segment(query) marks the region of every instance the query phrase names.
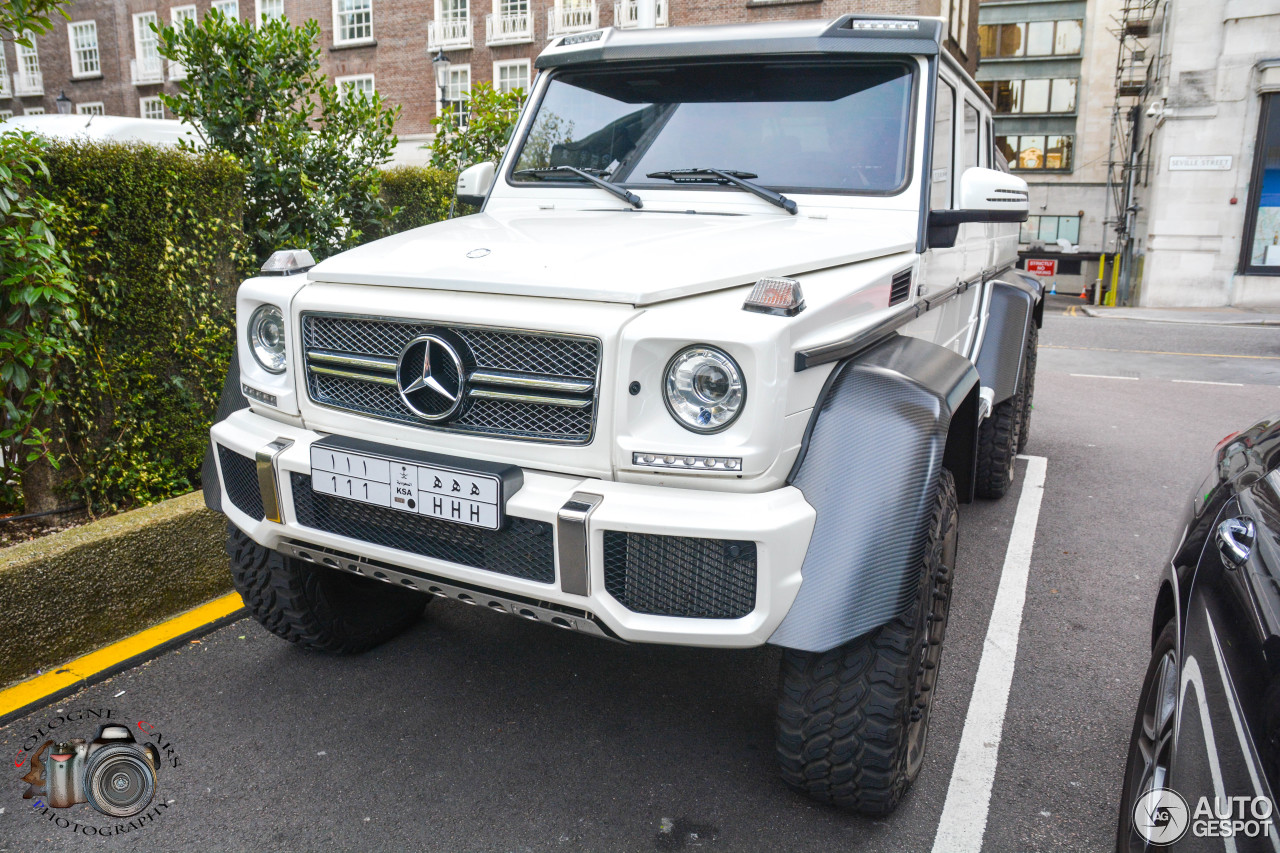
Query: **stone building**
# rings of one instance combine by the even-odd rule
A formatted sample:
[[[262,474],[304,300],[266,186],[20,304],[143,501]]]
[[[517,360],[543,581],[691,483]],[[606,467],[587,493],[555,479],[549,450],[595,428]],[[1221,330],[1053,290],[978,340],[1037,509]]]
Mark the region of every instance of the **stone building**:
[[[995,105],[995,141],[1011,171],[1028,181],[1032,214],[1021,229],[1020,254],[1024,265],[1047,278],[1061,292],[1077,293],[1097,279],[1100,254],[1115,251],[1109,220],[1112,205],[1108,193],[1108,170],[1118,48],[1116,30],[1121,0],[984,0],[979,8],[980,63],[977,78]]]
[[[441,49],[452,62],[444,95],[451,101],[463,100],[472,83],[489,80],[502,90],[528,86],[534,59],[552,37],[607,26],[633,27],[640,23],[638,0],[595,2],[588,0],[194,0],[75,0],[67,7],[70,21],[57,23],[53,32],[37,38],[34,52],[6,40],[0,53],[0,116],[55,111],[55,99],[64,91],[75,111],[131,116],[164,116],[157,93],[176,90],[184,71],[158,57],[152,24],[169,24],[219,8],[226,14],[254,20],[282,15],[291,20],[315,19],[320,22],[323,69],[338,85],[378,92],[402,110],[395,130],[402,140],[396,159],[405,162],[421,161],[442,94],[430,60]],[[661,26],[830,18],[851,12],[944,16],[948,22],[948,48],[973,72],[977,66],[977,0],[657,0],[656,23]]]
[[[1131,303],[1147,306],[1207,306],[1280,307],[1280,5],[1273,0],[1197,0],[1196,4],[1151,1],[1148,27],[1150,32],[1140,98],[1133,115],[1139,140],[1133,190],[1128,205],[1133,210],[1132,243],[1128,276]]]

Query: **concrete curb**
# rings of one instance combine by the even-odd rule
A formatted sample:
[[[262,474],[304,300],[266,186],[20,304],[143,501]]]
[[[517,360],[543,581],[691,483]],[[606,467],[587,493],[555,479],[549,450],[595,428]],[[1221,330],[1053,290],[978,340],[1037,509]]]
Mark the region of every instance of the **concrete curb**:
[[[0,629],[0,685],[6,685],[133,634],[232,590],[225,547],[225,519],[205,508],[201,492],[194,493],[0,550],[0,599],[7,611]]]
[[[1201,312],[1184,312],[1155,309],[1150,310],[1115,308],[1100,308],[1096,306],[1080,306],[1081,313],[1093,318],[1138,320],[1179,324],[1238,326],[1280,326],[1280,315],[1270,314],[1250,315],[1246,313],[1205,311]]]

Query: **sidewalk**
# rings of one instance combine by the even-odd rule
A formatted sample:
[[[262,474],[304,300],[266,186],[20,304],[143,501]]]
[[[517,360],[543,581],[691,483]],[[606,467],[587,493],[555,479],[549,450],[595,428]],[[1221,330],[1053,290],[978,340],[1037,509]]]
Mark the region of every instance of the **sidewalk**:
[[[1236,308],[1134,308],[1079,305],[1080,312],[1091,317],[1191,324],[1235,326],[1280,326],[1280,313],[1272,313]]]

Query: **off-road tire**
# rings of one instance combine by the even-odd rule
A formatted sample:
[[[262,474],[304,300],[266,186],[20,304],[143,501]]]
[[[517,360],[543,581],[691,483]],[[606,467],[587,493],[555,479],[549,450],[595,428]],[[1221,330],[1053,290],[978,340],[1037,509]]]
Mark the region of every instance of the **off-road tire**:
[[[233,583],[253,617],[269,631],[304,648],[332,654],[354,654],[366,651],[405,631],[419,619],[429,597],[421,593],[326,568],[311,565],[263,547],[229,523],[227,544]]]
[[[1038,330],[1033,321],[1029,334],[1022,375],[1023,388],[1022,393],[1022,415],[1019,427],[1017,453],[1024,453],[1029,439],[1031,418],[1033,407],[1034,388],[1037,362]]]
[[[1019,440],[1019,431],[1023,416],[1021,404],[1021,384],[1014,396],[996,405],[991,415],[982,422],[979,429],[975,486],[975,492],[978,497],[990,499],[1000,498],[1007,492],[1014,479],[1014,466]]]
[[[957,539],[957,500],[953,476],[943,469],[937,486],[924,557],[913,606],[904,614],[880,628],[829,651],[820,653],[788,650],[783,653],[777,720],[776,756],[784,782],[794,790],[816,800],[869,816],[883,816],[894,810],[920,771],[949,607]]]

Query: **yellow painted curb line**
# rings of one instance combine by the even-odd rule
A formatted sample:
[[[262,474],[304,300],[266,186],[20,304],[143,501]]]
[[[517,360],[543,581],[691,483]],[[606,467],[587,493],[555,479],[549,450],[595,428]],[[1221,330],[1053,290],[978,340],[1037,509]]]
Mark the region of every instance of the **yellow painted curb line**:
[[[85,681],[95,675],[210,623],[227,616],[245,606],[239,593],[233,592],[108,646],[75,659],[53,670],[26,680],[0,692],[0,718],[37,703],[47,697]]]

